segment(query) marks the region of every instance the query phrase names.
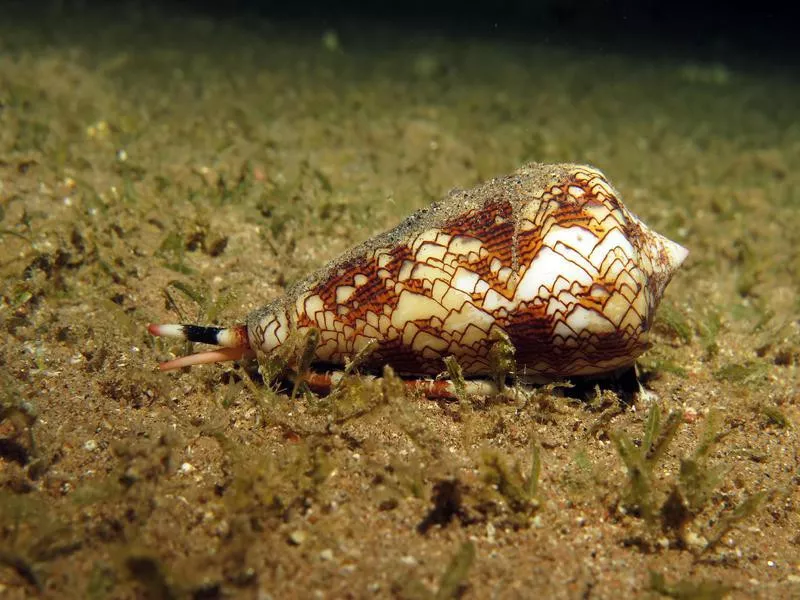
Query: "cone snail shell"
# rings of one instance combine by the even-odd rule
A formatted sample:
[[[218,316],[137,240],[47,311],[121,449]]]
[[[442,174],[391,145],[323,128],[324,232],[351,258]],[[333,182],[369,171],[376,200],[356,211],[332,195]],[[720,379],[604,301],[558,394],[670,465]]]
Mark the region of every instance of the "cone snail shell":
[[[294,332],[320,331],[314,361],[342,366],[369,343],[376,345],[361,367],[378,371],[387,363],[404,376],[432,376],[444,371],[443,358],[454,355],[466,376],[489,376],[491,372],[489,353],[493,342],[504,334],[514,346],[518,372],[547,377],[600,374],[628,366],[647,348],[647,336],[657,307],[672,276],[689,251],[648,228],[622,204],[620,197],[601,171],[589,166],[566,164],[528,164],[509,176],[499,177],[471,189],[452,191],[446,198],[412,214],[395,228],[368,240],[286,290],[286,294],[247,316],[246,324],[223,329],[186,325],[150,325],[150,333],[216,344],[222,349],[182,357],[161,365],[166,369],[249,356],[267,357]]]

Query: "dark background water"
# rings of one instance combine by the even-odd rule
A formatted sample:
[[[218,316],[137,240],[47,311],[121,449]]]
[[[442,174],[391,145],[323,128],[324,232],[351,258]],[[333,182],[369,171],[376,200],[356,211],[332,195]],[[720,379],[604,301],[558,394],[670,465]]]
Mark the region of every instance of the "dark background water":
[[[769,1],[739,3],[683,0],[670,1],[644,0],[496,0],[492,2],[461,2],[454,0],[409,0],[402,2],[375,2],[367,0],[309,0],[294,2],[267,0],[136,0],[132,1],[72,0],[13,0],[6,3],[6,18],[13,18],[12,8],[34,15],[42,10],[89,14],[122,8],[143,11],[154,9],[181,14],[199,14],[223,20],[244,21],[256,25],[263,20],[289,20],[314,26],[358,27],[368,34],[371,24],[395,26],[415,31],[429,30],[441,33],[525,41],[534,36],[540,41],[607,51],[654,55],[672,53],[702,59],[730,59],[734,53],[739,61],[765,61],[798,64],[800,45],[797,29],[799,11],[796,3]]]

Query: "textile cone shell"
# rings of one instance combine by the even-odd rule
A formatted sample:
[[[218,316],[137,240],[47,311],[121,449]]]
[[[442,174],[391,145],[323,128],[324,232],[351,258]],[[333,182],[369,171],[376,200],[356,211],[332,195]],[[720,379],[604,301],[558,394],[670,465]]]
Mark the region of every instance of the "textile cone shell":
[[[688,250],[651,230],[623,205],[619,195],[600,171],[590,166],[531,164],[472,189],[453,191],[443,200],[411,215],[394,229],[366,241],[286,291],[286,295],[248,316],[246,327],[249,349],[264,357],[284,343],[292,331],[320,330],[315,361],[342,366],[374,339],[378,344],[362,367],[379,371],[386,363],[405,376],[435,375],[445,370],[443,358],[453,354],[468,376],[490,376],[489,350],[503,332],[515,346],[518,372],[554,377],[602,373],[631,364],[647,347],[647,333],[668,282],[686,257]]]

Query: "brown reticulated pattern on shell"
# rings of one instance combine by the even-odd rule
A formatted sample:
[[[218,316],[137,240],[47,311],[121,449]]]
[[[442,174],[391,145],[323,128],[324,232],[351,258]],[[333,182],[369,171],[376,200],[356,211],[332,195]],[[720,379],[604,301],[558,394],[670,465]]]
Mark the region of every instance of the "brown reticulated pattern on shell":
[[[499,332],[504,332],[515,346],[518,371],[547,376],[565,376],[606,372],[629,364],[647,348],[646,335],[667,282],[686,255],[686,250],[649,229],[621,203],[619,196],[600,171],[588,166],[533,164],[470,190],[452,192],[446,199],[412,215],[393,230],[365,242],[287,291],[286,297],[252,314],[248,320],[252,348],[264,353],[282,343],[291,329],[318,328],[321,336],[315,357],[320,361],[341,365],[373,339],[379,343],[364,367],[378,369],[386,363],[403,375],[435,375],[444,369],[442,358],[453,354],[467,375],[489,375],[489,351]]]

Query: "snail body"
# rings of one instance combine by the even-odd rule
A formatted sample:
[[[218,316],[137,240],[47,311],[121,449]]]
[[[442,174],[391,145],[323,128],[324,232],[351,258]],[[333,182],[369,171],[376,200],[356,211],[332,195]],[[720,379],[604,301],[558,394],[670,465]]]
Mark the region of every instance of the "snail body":
[[[453,355],[467,377],[491,376],[490,349],[498,339],[507,339],[514,345],[517,372],[550,378],[607,373],[631,365],[648,346],[647,335],[666,286],[689,251],[650,229],[625,207],[604,174],[593,167],[569,164],[531,164],[471,189],[452,191],[446,198],[412,214],[393,229],[369,239],[287,289],[284,295],[250,314],[245,324],[227,328],[211,328],[192,325],[149,325],[150,333],[221,345],[220,349],[183,357],[161,364],[162,370],[247,356],[268,357],[295,332],[319,331],[313,362],[343,366],[368,345],[373,346],[360,367],[376,371],[389,364],[400,375],[416,377],[433,376],[445,370],[443,359]]]

